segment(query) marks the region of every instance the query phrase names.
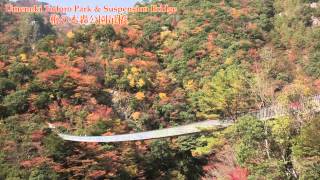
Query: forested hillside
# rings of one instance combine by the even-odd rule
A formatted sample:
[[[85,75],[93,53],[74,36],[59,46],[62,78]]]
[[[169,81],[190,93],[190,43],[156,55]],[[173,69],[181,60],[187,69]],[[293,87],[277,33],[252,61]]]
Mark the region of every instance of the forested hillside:
[[[128,15],[129,25],[85,25],[67,30],[53,26],[41,14],[12,14],[4,12],[5,0],[0,0],[1,5],[0,18],[0,179],[16,180],[91,179],[228,179],[236,180],[253,179],[294,179],[313,180],[320,179],[320,117],[317,113],[295,112],[289,115],[264,122],[250,116],[239,116],[245,113],[275,104],[280,104],[299,109],[299,99],[320,93],[320,3],[316,0],[165,0],[145,3],[167,4],[178,8],[177,14],[151,13],[133,13]],[[236,123],[228,128],[208,130],[199,134],[154,140],[114,143],[84,143],[64,141],[48,128],[47,121],[58,127],[58,131],[78,135],[108,135],[130,133],[165,128],[210,119],[221,119],[230,118]]]

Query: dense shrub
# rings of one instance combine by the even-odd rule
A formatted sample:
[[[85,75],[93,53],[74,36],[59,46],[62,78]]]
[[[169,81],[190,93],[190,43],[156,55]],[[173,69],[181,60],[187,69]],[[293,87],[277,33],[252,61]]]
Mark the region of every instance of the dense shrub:
[[[21,63],[14,63],[10,65],[9,70],[9,79],[13,80],[14,81],[19,83],[23,83],[27,82],[32,79],[33,75],[32,69],[26,65]]]
[[[0,78],[0,100],[10,91],[15,89],[16,87],[15,83],[12,81],[6,78]]]
[[[310,61],[305,67],[306,72],[310,75],[316,77],[314,78],[319,78],[320,76],[320,52],[317,52],[312,55],[311,56],[309,60]]]
[[[40,94],[35,101],[35,105],[38,109],[42,109],[46,107],[50,102],[50,98],[49,93],[45,92],[44,92]]]
[[[8,111],[12,114],[19,113],[23,113],[27,111],[29,106],[28,99],[28,95],[26,91],[21,90],[10,94],[4,98],[3,103],[3,105],[7,107]]]
[[[49,35],[43,38],[38,41],[37,42],[36,47],[38,51],[51,52],[51,48],[52,49],[54,45],[53,43],[56,38],[57,37],[53,35]]]
[[[63,140],[53,133],[48,135],[43,139],[43,144],[45,148],[46,154],[52,157],[56,160],[61,161],[59,160],[63,160],[64,157],[70,154],[72,150],[70,144],[68,144]]]
[[[162,30],[161,29],[160,23],[156,22],[151,22],[153,23],[145,23],[143,27],[143,36],[148,39],[152,39],[150,38],[154,37],[155,32],[156,33],[158,33]]]
[[[111,25],[105,25],[107,26],[103,26],[95,32],[94,37],[96,40],[103,41],[111,41],[116,39],[116,33]]]

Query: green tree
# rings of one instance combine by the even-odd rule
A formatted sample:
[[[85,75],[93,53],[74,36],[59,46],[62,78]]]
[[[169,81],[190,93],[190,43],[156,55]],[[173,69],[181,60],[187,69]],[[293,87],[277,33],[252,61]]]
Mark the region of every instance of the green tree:
[[[319,136],[320,128],[320,118],[318,117],[307,123],[302,127],[300,135],[295,138],[293,148],[292,147],[293,153],[293,157],[295,164],[294,164],[299,174],[300,179],[307,180],[312,179],[317,180],[315,179],[320,179],[320,140]]]
[[[264,122],[259,120],[254,117],[249,116],[245,116],[240,118],[234,126],[232,137],[235,141],[234,142],[235,153],[237,161],[240,165],[248,168],[250,172],[249,179],[259,179],[263,178],[270,179],[283,179],[287,178],[285,171],[285,163],[277,155],[278,149],[274,149],[274,153],[269,146],[270,134],[268,126]]]
[[[28,94],[27,92],[23,90],[20,90],[10,94],[4,98],[3,103],[3,104],[8,110],[11,114],[19,113],[23,113],[27,111],[29,107],[28,98]]]
[[[49,169],[51,168],[46,166],[42,166],[33,170],[32,171],[30,175],[28,180],[58,180],[59,178],[57,174],[51,169]]]
[[[65,157],[71,153],[72,149],[71,144],[63,140],[59,137],[53,133],[52,133],[48,135],[43,139],[43,146],[44,144],[46,154],[52,157],[56,160],[63,160],[64,158]]]
[[[155,35],[153,34],[159,33],[161,32],[161,28],[160,23],[156,22],[157,23],[153,22],[148,22],[150,23],[145,23],[143,27],[143,37],[145,37],[146,39],[150,39]]]
[[[111,25],[105,25],[107,26],[103,26],[99,29],[97,31],[94,35],[94,37],[96,40],[103,41],[112,41],[116,39],[116,33],[114,29]]]
[[[22,63],[14,63],[9,66],[9,79],[10,79],[16,82],[23,83],[27,82],[32,79],[33,76],[32,69],[26,65]]]
[[[15,83],[12,81],[6,78],[0,78],[0,100],[2,100],[2,99],[8,92],[9,91],[14,90],[16,87]]]
[[[47,107],[47,106],[50,102],[50,98],[49,93],[46,92],[42,92],[37,98],[34,103],[37,108],[41,109]]]
[[[308,74],[315,77],[315,78],[319,78],[320,76],[320,52],[314,52],[316,53],[312,54],[309,60],[309,62],[310,63],[306,64],[305,69]]]
[[[248,103],[250,99],[248,101],[249,95],[249,76],[247,72],[239,66],[234,64],[229,66],[224,69],[220,69],[212,78],[205,82],[197,97],[196,102],[198,106],[200,111],[200,115],[209,118],[215,117],[217,115],[221,115],[229,117],[235,117],[236,113],[241,110],[248,109],[249,105]]]
[[[54,41],[57,37],[54,35],[48,35],[46,36],[38,41],[37,40],[36,47],[36,48],[38,51],[51,52],[51,50],[54,46],[52,45],[55,45],[51,42]]]

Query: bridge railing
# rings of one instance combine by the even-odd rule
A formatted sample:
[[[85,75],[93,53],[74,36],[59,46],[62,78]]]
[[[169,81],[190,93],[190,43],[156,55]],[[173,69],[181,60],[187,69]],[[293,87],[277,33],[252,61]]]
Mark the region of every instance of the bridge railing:
[[[284,105],[278,104],[263,108],[259,110],[253,111],[246,113],[240,113],[238,116],[240,117],[244,115],[249,115],[255,117],[257,117],[257,119],[264,120],[270,119],[290,114],[292,112],[297,111],[295,112],[310,111],[314,111],[312,112],[320,111],[320,95],[315,95],[317,96],[309,97],[304,97],[297,101],[297,106],[295,107],[290,107],[290,105]]]

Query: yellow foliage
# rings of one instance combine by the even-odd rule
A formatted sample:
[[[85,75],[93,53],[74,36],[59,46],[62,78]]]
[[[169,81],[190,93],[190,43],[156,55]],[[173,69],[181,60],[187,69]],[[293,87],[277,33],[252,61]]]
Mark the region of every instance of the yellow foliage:
[[[170,81],[170,80],[167,74],[163,72],[157,72],[156,77],[156,79],[159,83],[159,85],[164,86],[166,86]]]
[[[188,80],[186,84],[185,83],[185,88],[188,90],[194,90],[196,86],[195,85],[194,81],[192,80]]]
[[[160,34],[160,39],[163,40],[170,36],[171,32],[172,31],[167,30],[166,31],[162,31]]]
[[[67,37],[71,39],[74,38],[75,34],[71,31],[70,30],[67,34]]]
[[[224,63],[224,64],[229,65],[231,65],[233,63],[233,59],[230,57],[226,59]]]
[[[271,131],[273,135],[274,133],[275,138],[275,142],[276,141],[280,144],[288,143],[290,141],[289,139],[290,135],[289,137],[290,132],[292,129],[293,128],[292,125],[293,124],[292,119],[287,116],[283,116],[285,117],[281,117],[274,120],[276,121],[272,121],[268,122],[272,125]]]
[[[175,40],[177,38],[177,34],[171,31],[167,30],[166,31],[162,31],[160,34],[160,39],[165,42],[163,43],[164,47],[166,47],[170,49],[174,49],[178,46],[179,42]]]
[[[178,47],[179,43],[179,41],[169,38],[165,40],[163,44],[165,48],[166,47],[170,49],[176,49]]]
[[[167,93],[159,93],[159,97],[162,101],[163,100],[168,98],[166,94]]]
[[[297,96],[301,97],[305,96],[309,96],[312,94],[312,90],[308,85],[308,80],[304,79],[296,79],[289,85],[284,88],[277,98],[277,101],[283,104],[287,104],[290,103],[290,96]]]
[[[131,165],[127,167],[126,168],[126,172],[127,172],[132,176],[137,176],[138,172],[138,167],[135,165]]]
[[[141,116],[141,112],[135,112],[134,113],[133,112],[131,116],[134,120],[138,120]]]
[[[126,77],[130,80],[134,79],[132,75],[133,74],[130,74]]]
[[[132,87],[136,86],[135,85],[135,83],[134,79],[130,79],[129,85]]]
[[[144,93],[142,92],[137,92],[135,96],[137,100],[143,100],[145,97]]]
[[[131,25],[131,27],[134,27],[132,28],[140,30],[141,28],[141,26],[139,25]]]
[[[158,79],[162,79],[166,77],[166,74],[163,72],[157,72],[156,75],[157,80]]]
[[[241,12],[238,10],[234,8],[232,8],[231,11],[231,15],[232,17],[237,19],[238,18],[241,16]]]
[[[19,55],[22,61],[26,61],[27,59],[27,55],[24,53],[23,53]]]
[[[125,74],[128,74],[128,69],[127,68],[123,70],[124,75]],[[128,77],[128,79],[129,79],[129,78]]]
[[[138,84],[138,87],[143,87],[145,85],[145,81],[144,80],[140,78],[137,84]]]
[[[134,75],[137,75],[140,71],[141,70],[135,67],[133,67],[132,66],[131,71]]]
[[[119,126],[121,125],[121,120],[120,119],[116,119],[114,122],[114,125]]]
[[[219,133],[216,137],[201,137],[199,140],[199,141],[206,142],[205,144],[206,144],[205,146],[201,146],[196,148],[197,149],[192,150],[192,156],[196,157],[212,153],[213,151],[217,151],[222,148],[225,143],[224,139],[222,134]]]
[[[197,33],[203,32],[203,27],[199,26],[195,28],[191,31],[193,34],[199,34]]]

